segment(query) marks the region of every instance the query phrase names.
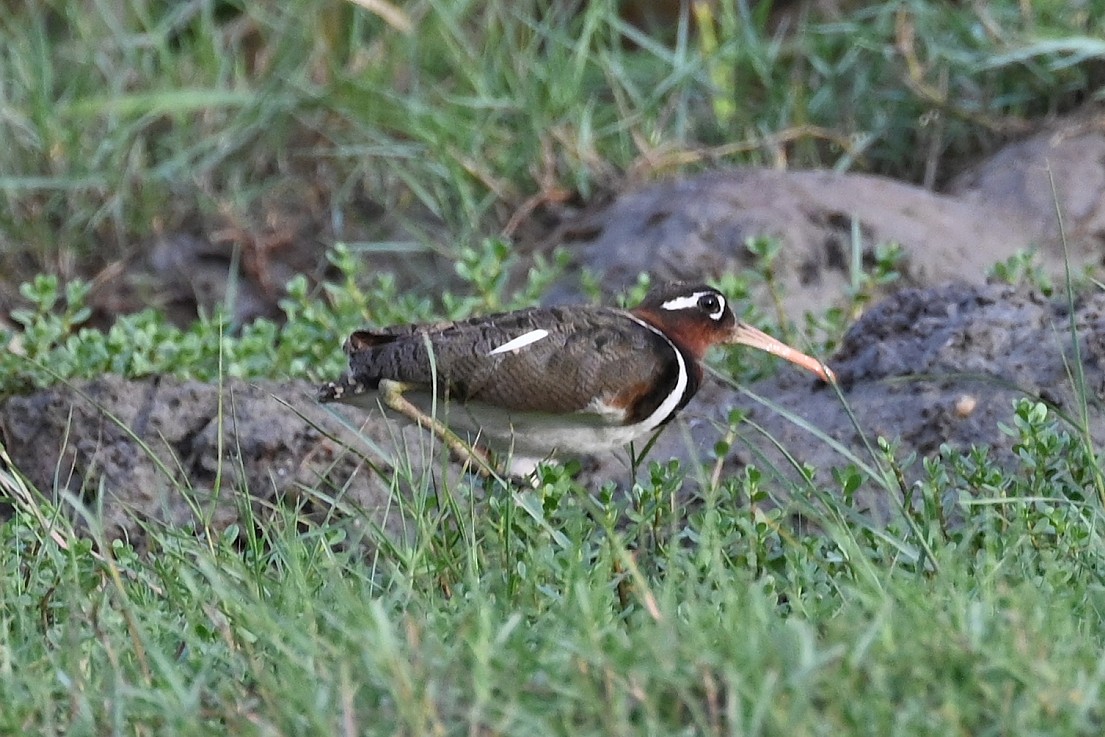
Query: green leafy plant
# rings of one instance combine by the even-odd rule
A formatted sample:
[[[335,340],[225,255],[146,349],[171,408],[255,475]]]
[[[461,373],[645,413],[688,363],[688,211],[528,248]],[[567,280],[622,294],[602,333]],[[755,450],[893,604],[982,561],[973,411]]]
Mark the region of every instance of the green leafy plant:
[[[988,279],[1016,286],[1024,285],[1038,290],[1046,296],[1053,296],[1055,289],[1054,284],[1050,277],[1045,273],[1035,250],[1023,249],[1001,262],[994,264],[988,274]]]
[[[476,296],[460,297],[446,291],[439,307],[417,294],[400,294],[393,276],[377,275],[364,286],[360,262],[347,247],[339,245],[328,254],[339,275],[337,282],[323,284],[316,295],[303,275],[292,278],[279,305],[285,316],[282,322],[260,319],[231,334],[225,312],[217,310],[184,329],[169,324],[164,315],[153,308],[119,318],[105,331],[81,327],[91,313],[85,302],[90,285],[79,280],[66,285],[63,300],[58,278],[44,275],[23,286],[20,293],[31,304],[12,313],[21,330],[0,335],[8,349],[0,358],[0,394],[75,378],[91,378],[107,372],[129,377],[166,374],[212,381],[221,375],[245,378],[335,376],[343,370],[345,358],[337,348],[347,333],[362,326],[431,320],[439,308],[454,318],[466,318],[478,310],[484,312],[532,304],[556,277],[566,261],[558,251],[550,262],[539,258],[527,272],[522,287],[505,303],[507,277],[517,262],[505,240],[486,239],[479,248],[469,249],[457,272]]]

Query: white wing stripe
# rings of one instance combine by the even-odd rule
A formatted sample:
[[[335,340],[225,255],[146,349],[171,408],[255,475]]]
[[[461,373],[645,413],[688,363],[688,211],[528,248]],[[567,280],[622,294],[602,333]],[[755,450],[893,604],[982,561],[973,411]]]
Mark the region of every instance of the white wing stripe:
[[[548,331],[544,329],[536,329],[521,335],[491,350],[487,355],[488,356],[516,351],[543,339],[549,335]]]

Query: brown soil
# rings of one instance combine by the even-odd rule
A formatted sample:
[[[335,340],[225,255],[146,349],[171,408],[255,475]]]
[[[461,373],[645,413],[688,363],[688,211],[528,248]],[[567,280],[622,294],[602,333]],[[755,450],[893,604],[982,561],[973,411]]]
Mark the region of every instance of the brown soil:
[[[347,409],[335,413],[315,402],[316,387],[301,381],[249,383],[231,379],[222,386],[168,378],[135,380],[109,376],[6,400],[0,408],[4,442],[15,465],[36,488],[70,496],[70,502],[93,511],[108,534],[142,541],[144,520],[156,519],[180,525],[221,529],[230,524],[264,519],[281,505],[299,508],[307,520],[350,523],[352,537],[360,536],[363,525],[379,526],[395,536],[404,532],[402,506],[414,496],[410,487],[428,481],[437,461],[428,438],[412,427],[400,428]]]

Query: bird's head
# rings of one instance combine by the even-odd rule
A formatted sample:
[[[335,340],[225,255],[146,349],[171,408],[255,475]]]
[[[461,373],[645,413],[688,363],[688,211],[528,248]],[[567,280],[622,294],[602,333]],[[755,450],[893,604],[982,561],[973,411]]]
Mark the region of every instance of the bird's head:
[[[834,382],[835,378],[831,371],[818,360],[795,349],[752,326],[737,320],[725,296],[712,286],[679,283],[669,283],[654,287],[631,313],[658,329],[674,342],[700,361],[714,345],[741,344],[770,353],[793,363],[813,373],[826,382]]]

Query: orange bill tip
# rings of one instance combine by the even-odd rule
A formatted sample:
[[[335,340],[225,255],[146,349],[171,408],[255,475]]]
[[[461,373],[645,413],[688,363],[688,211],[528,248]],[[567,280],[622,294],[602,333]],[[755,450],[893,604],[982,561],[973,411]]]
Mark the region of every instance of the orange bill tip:
[[[821,361],[797,350],[777,339],[749,325],[739,322],[734,328],[729,342],[737,343],[761,350],[784,359],[813,373],[827,383],[836,383],[835,374]]]

